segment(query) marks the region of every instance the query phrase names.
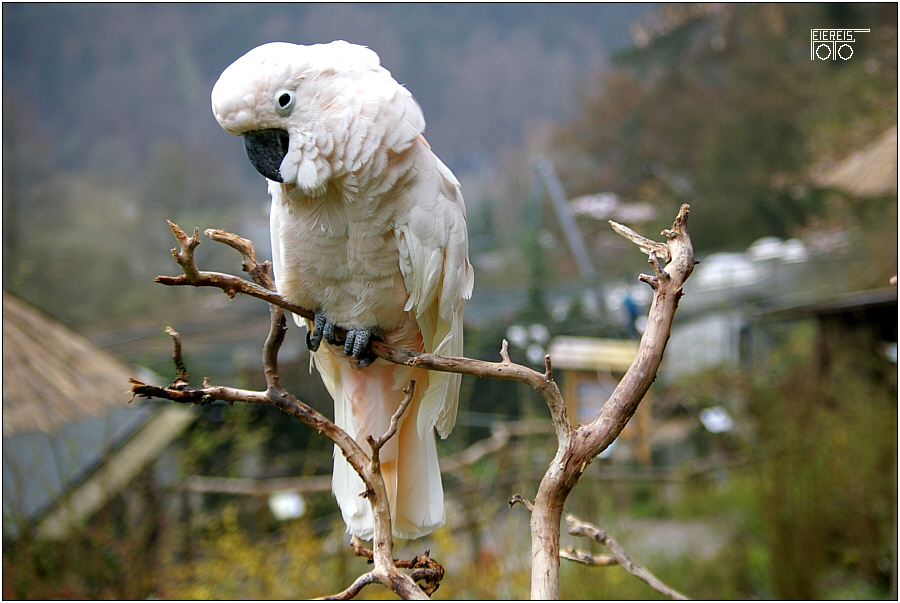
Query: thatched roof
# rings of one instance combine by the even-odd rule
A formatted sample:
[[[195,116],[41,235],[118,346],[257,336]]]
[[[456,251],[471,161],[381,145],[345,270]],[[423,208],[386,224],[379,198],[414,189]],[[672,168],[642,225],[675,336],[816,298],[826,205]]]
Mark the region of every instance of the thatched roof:
[[[87,339],[4,290],[3,295],[3,435],[32,431],[51,433],[67,422],[90,416],[104,415],[114,408],[126,405],[130,399],[128,378],[134,371],[124,363],[96,347]]]
[[[844,190],[859,198],[867,198],[896,195],[898,175],[897,166],[897,126],[887,130],[867,146],[852,153],[845,159],[830,169],[824,170],[813,178],[815,185],[824,188],[835,188]]]

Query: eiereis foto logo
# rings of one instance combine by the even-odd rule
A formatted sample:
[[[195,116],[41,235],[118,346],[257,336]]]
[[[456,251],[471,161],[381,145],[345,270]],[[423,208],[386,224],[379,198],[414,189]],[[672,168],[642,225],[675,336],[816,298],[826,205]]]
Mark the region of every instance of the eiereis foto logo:
[[[855,40],[854,33],[868,33],[871,29],[811,29],[811,36],[810,55],[811,60],[835,60],[839,58],[846,61],[853,56],[853,49],[851,45]]]

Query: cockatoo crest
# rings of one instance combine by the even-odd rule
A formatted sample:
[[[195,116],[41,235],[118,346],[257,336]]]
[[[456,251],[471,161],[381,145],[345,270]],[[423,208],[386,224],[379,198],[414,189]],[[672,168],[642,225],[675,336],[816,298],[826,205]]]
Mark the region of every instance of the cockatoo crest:
[[[402,152],[424,130],[425,122],[420,108],[406,89],[398,85],[387,70],[380,66],[377,54],[367,48],[342,41],[306,46],[277,42],[266,44],[251,50],[224,71],[212,91],[212,105],[217,121],[227,131],[240,136],[251,130],[283,129],[289,134],[289,147],[278,169],[282,183],[296,186],[304,195],[320,194],[329,178],[352,173],[362,177],[357,186],[365,187],[367,174],[358,174],[364,167],[375,173],[385,168],[387,151]]]

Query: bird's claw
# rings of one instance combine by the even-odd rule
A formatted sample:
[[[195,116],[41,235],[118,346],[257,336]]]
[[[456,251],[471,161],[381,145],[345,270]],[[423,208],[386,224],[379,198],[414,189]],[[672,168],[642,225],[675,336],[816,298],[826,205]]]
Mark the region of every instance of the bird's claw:
[[[375,327],[368,329],[347,329],[345,338],[343,342],[343,351],[346,356],[350,356],[358,360],[357,368],[369,366],[377,358],[369,349],[372,339],[383,340],[380,329]],[[315,311],[312,331],[307,331],[306,340],[307,346],[310,351],[317,351],[323,339],[334,346],[342,343],[335,333],[336,324],[328,319],[321,311]]]
[[[383,340],[381,332],[376,326],[370,329],[348,329],[344,345],[344,354],[351,357],[358,359],[357,368],[366,367],[373,363],[376,357],[369,348],[372,340]]]
[[[317,351],[320,345],[322,339],[326,332],[327,326],[327,332],[332,339],[334,336],[334,324],[329,321],[321,311],[315,311],[314,316],[313,327],[312,331],[307,331],[306,340],[307,346],[310,351]]]

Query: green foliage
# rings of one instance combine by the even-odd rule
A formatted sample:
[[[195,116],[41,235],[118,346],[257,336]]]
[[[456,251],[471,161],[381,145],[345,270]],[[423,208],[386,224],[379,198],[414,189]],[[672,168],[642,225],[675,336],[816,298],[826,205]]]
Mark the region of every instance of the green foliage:
[[[530,587],[530,568],[524,564],[521,547],[526,541],[514,536],[465,558],[461,563],[454,563],[452,569],[445,563],[445,575],[438,590],[431,598],[443,600],[506,600],[527,598]],[[454,532],[445,527],[435,532],[434,539],[433,552],[436,559],[441,562],[441,555],[448,556],[454,551],[459,551],[463,544],[460,532]]]
[[[256,409],[248,405],[225,407],[218,405],[206,411],[204,418],[188,434],[184,442],[184,453],[180,457],[182,464],[182,472],[186,475],[214,475],[225,472],[227,477],[242,477],[231,473],[239,473],[241,469],[239,461],[261,453],[264,443],[272,437],[273,426],[264,420]]]
[[[327,533],[315,533],[304,518],[287,522],[277,531],[265,537],[253,536],[240,525],[237,507],[231,506],[225,508],[218,522],[207,530],[200,542],[198,559],[189,563],[169,555],[163,562],[158,575],[156,595],[166,599],[290,599],[319,597],[339,592],[372,567],[365,560],[353,557],[342,525],[336,525]],[[452,572],[447,573],[433,599],[510,599],[525,597],[529,587],[529,572],[527,567],[511,564],[511,558],[497,555],[483,554],[466,561]],[[440,552],[448,554],[460,547],[460,541],[445,527],[432,536],[432,550],[440,562]],[[365,588],[359,599],[394,599],[394,595],[378,584]]]
[[[672,587],[696,599],[881,598],[888,596],[896,502],[896,379],[876,365],[884,361],[850,340],[822,374],[815,368],[814,331],[803,325],[782,332],[765,371],[754,378],[720,369],[694,379],[681,395],[688,409],[724,404],[743,427],[725,447],[746,463],[729,468],[723,480],[718,473],[703,474],[680,483],[675,495],[667,484],[592,481],[593,473],[603,470],[603,461],[593,463],[568,501],[567,510],[606,529],[648,570]],[[353,557],[329,496],[330,519],[314,506],[309,516],[280,524],[255,521],[239,499],[223,497],[206,512],[212,519],[193,533],[193,558],[171,544],[185,526],[174,526],[154,540],[128,522],[142,517],[150,527],[158,514],[105,515],[89,537],[67,543],[4,549],[4,594],[10,597],[49,598],[140,597],[242,599],[306,598],[339,592],[371,566]],[[473,510],[471,519],[503,506],[483,524],[470,530],[442,528],[425,542],[399,543],[396,556],[409,557],[428,547],[448,572],[434,599],[514,599],[526,597],[529,589],[528,532],[522,509],[507,510],[502,501],[512,492],[529,492],[524,468],[539,445],[528,439],[519,448],[482,460],[470,473],[478,487],[470,492],[455,478],[445,482],[449,498]],[[278,430],[266,426],[268,419],[234,409],[222,408],[228,418],[192,434],[188,451],[196,457],[192,470],[234,473],[243,458],[261,454]],[[619,567],[593,568],[562,562],[561,595],[568,599],[660,599],[660,595]],[[599,545],[565,535],[561,544],[605,554]],[[519,452],[525,455],[515,467],[517,483],[499,479]],[[394,598],[385,588],[370,585],[361,598]],[[548,458],[531,463],[545,468]]]
[[[302,519],[289,522],[278,532],[265,539],[253,538],[239,525],[237,507],[226,506],[219,522],[205,533],[198,548],[200,552],[198,561],[187,562],[170,558],[161,567],[158,596],[165,599],[287,599],[310,598],[337,593],[353,582],[348,571],[363,573],[367,570],[364,560],[347,560],[348,546],[333,554],[323,552],[324,540],[312,532],[308,524]]]
[[[863,580],[872,593],[886,591],[893,554],[890,543],[895,541],[897,425],[896,387],[871,378],[868,363],[877,361],[859,347],[847,345],[832,362],[830,373],[823,375],[808,364],[786,360],[781,379],[756,383],[750,390],[748,410],[756,421],[760,443],[757,456],[758,487],[775,591],[783,598],[833,598],[830,591],[849,579]]]
[[[691,379],[684,392],[686,404],[700,408],[725,404],[741,428],[729,435],[736,458],[746,459],[746,465],[729,471],[726,486],[700,479],[688,483],[680,499],[670,509],[671,516],[683,519],[705,517],[718,522],[726,512],[735,530],[726,548],[719,554],[723,570],[729,563],[732,581],[722,584],[720,593],[706,592],[703,580],[684,590],[697,598],[765,598],[798,599],[883,598],[889,595],[891,568],[896,553],[897,443],[896,369],[871,349],[871,338],[862,334],[845,336],[824,369],[817,354],[816,332],[809,323],[800,323],[776,333],[776,342],[758,373],[747,375],[719,369]]]

